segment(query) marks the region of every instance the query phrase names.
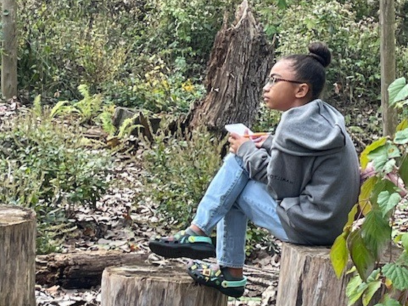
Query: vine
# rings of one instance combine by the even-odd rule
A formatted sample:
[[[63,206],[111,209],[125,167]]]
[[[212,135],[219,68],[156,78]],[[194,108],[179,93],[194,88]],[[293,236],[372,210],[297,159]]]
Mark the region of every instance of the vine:
[[[349,282],[346,291],[349,301],[348,306],[360,301],[367,306],[375,295],[380,295],[381,301],[376,306],[388,306],[407,305],[408,289],[408,233],[401,232],[397,226],[397,211],[406,204],[407,192],[405,186],[408,182],[408,120],[404,118],[398,126],[394,137],[383,137],[370,144],[360,155],[363,182],[358,202],[350,212],[348,221],[344,228],[343,232],[336,240],[331,249],[331,261],[338,278],[344,273],[350,257],[352,264],[352,268],[349,272],[354,273]],[[390,105],[399,108],[402,114],[406,112],[405,107],[408,103],[408,86],[404,77],[394,81],[389,88]],[[387,249],[391,250],[397,248],[399,255],[384,262],[382,256]]]

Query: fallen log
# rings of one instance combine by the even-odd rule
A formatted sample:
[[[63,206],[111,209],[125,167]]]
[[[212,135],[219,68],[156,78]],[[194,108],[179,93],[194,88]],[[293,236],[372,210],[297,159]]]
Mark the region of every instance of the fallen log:
[[[36,231],[36,216],[34,211],[16,206],[12,206],[0,205],[0,306],[15,305],[36,306],[35,295],[35,253]]]
[[[172,266],[156,267],[149,265],[139,265],[135,266],[111,267],[105,269],[102,278],[101,295],[102,306],[124,306],[129,305],[140,306],[155,305],[178,306],[226,306],[228,301],[227,297],[215,289],[204,286],[196,285],[192,279],[182,270],[177,267],[172,269]]]
[[[148,255],[131,253],[124,253],[121,251],[99,251],[87,251],[75,253],[41,255],[36,257],[36,283],[40,285],[58,285],[64,288],[70,289],[77,288],[81,288],[85,289],[100,285],[103,271],[106,267],[144,263]]]

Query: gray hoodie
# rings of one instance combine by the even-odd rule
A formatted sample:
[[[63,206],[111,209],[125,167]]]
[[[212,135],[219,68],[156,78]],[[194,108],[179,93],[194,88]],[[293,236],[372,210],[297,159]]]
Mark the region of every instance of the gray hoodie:
[[[360,184],[359,164],[357,154],[353,144],[346,130],[343,116],[334,108],[321,100],[315,100],[303,106],[293,108],[283,113],[275,134],[267,139],[261,148],[257,148],[253,142],[249,141],[240,146],[237,155],[242,157],[251,179],[257,180],[267,184],[271,195],[278,203],[277,213],[288,236],[290,242],[299,244],[314,245],[330,245],[342,231],[347,219],[349,212],[358,199]]]

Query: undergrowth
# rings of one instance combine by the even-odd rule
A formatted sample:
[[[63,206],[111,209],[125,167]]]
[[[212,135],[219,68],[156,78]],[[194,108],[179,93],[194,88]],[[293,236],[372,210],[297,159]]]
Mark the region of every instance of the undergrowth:
[[[0,202],[32,208],[37,213],[38,227],[38,253],[45,253],[57,250],[60,238],[71,230],[65,223],[75,205],[79,205],[91,207],[95,207],[97,201],[106,191],[109,185],[107,177],[111,170],[112,164],[109,154],[91,150],[83,147],[84,139],[78,126],[71,123],[67,125],[52,118],[49,111],[42,109],[39,98],[37,98],[33,109],[19,115],[15,118],[5,123],[0,130],[0,194]]]

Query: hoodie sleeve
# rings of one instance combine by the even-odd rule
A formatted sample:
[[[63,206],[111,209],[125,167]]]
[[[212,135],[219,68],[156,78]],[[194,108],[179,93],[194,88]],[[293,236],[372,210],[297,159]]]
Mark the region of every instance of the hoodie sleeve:
[[[273,136],[269,136],[263,144],[261,148],[257,148],[254,142],[248,141],[242,144],[239,148],[236,154],[243,159],[245,167],[248,172],[251,179],[267,184],[268,182],[267,173],[267,169],[270,159],[270,154],[269,154],[271,143],[272,145]]]

